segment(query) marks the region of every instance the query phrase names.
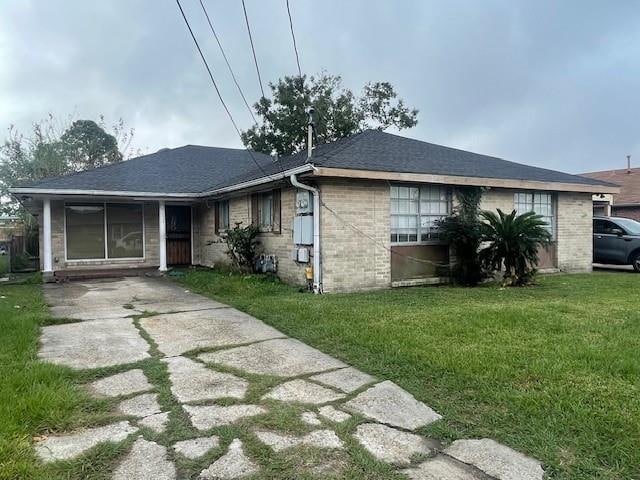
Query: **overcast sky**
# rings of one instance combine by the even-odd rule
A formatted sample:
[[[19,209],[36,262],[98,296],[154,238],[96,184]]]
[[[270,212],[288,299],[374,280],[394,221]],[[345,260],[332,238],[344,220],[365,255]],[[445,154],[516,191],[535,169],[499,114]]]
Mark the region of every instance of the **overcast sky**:
[[[420,110],[418,127],[401,132],[410,137],[540,166],[574,172],[624,167],[626,154],[634,154],[635,164],[640,166],[640,1],[476,0],[458,1],[290,0],[303,72],[316,73],[322,70],[342,75],[346,86],[358,92],[366,81],[390,81],[408,104]],[[238,147],[242,145],[222,109],[173,0],[30,0],[0,0],[0,126],[3,130],[13,123],[22,130],[51,111],[59,117],[94,118],[102,112],[109,123],[121,117],[136,130],[135,146],[147,154],[160,148],[192,144]],[[284,0],[246,0],[264,83],[297,72]],[[246,96],[257,100],[259,91],[240,0],[204,0]],[[224,65],[197,0],[181,0],[240,128],[250,127],[250,119]]]

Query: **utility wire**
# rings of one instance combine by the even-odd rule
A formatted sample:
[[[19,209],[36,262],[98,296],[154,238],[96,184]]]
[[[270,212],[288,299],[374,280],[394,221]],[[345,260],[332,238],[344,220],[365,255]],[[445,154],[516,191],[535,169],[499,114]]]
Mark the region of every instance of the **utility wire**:
[[[447,266],[447,264],[422,259],[396,252],[372,236],[371,236],[341,216],[322,201],[320,201],[322,207],[323,207],[344,224],[373,242],[373,243],[390,252],[391,255],[396,255],[418,263],[428,264],[435,266]]]
[[[223,98],[206,59],[196,38],[180,2],[180,0],[176,0],[176,2],[194,43],[205,66],[218,97],[226,112],[238,135],[242,142],[242,137],[241,132]],[[245,147],[246,150],[249,154],[254,162],[266,177],[274,181],[274,178],[266,172],[262,166],[257,160],[250,149]]]
[[[256,55],[250,26],[246,8],[244,0],[242,0],[242,5],[246,24],[249,37],[255,65],[262,97],[266,97],[264,92],[263,85]]]
[[[291,34],[292,36],[294,50],[296,58],[297,67],[300,79],[302,77],[301,68],[300,63],[296,40],[293,24],[292,17],[290,9],[289,0],[286,0],[286,4],[289,21]]]
[[[203,0],[199,0],[201,6],[208,23],[210,27],[212,33],[217,43],[226,64],[234,82],[242,99],[250,114],[255,124],[258,125],[258,123],[248,102],[241,88],[224,50],[220,40],[213,26],[207,11],[204,5]]]

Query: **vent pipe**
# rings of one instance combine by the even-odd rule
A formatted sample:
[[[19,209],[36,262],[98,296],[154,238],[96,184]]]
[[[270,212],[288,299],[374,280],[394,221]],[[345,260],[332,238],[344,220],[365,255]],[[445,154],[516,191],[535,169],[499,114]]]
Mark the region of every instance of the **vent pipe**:
[[[311,159],[313,150],[313,130],[314,126],[313,115],[315,111],[313,107],[310,107],[308,111],[308,119],[307,132],[308,136],[307,141],[307,157],[308,161]]]
[[[627,160],[627,174],[630,174],[631,172],[631,155],[628,155],[626,156]]]

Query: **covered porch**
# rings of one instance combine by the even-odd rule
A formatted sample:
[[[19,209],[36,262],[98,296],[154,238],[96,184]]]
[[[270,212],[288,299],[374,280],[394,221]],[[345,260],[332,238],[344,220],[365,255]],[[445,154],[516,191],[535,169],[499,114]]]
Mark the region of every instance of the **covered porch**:
[[[196,252],[194,246],[194,217],[197,213],[196,203],[191,199],[153,199],[130,197],[110,197],[45,196],[28,200],[28,209],[38,218],[40,232],[40,266],[45,278],[67,278],[77,276],[102,276],[112,274],[130,274],[151,271],[166,272],[170,266],[193,265]]]

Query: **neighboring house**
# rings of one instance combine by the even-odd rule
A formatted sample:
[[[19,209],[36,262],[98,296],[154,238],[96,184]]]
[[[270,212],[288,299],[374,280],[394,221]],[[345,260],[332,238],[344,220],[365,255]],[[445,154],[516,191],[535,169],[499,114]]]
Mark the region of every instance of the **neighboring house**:
[[[6,251],[8,250],[11,239],[14,234],[22,234],[24,229],[19,217],[15,216],[0,216],[0,247]]]
[[[84,269],[152,267],[166,270],[168,265],[214,265],[228,262],[222,232],[238,223],[259,225],[262,253],[277,256],[278,276],[292,284],[305,284],[305,268],[314,265],[314,283],[325,292],[353,291],[432,282],[439,276],[438,265],[450,262],[449,247],[439,240],[435,221],[449,214],[455,202],[455,186],[472,185],[487,187],[482,202],[483,209],[524,212],[532,210],[546,217],[554,242],[543,254],[542,267],[572,272],[589,272],[592,264],[592,194],[618,192],[617,187],[601,181],[525,165],[372,130],[351,137],[316,147],[310,160],[305,152],[277,159],[243,150],[195,146],[166,149],[118,164],[13,188],[13,192],[40,220],[42,268],[46,276]]]
[[[598,215],[624,217],[634,219],[640,221],[640,168],[626,168],[628,169],[613,170],[585,173],[581,175],[589,178],[601,180],[619,185],[620,189],[619,193],[614,193],[610,195],[599,195],[594,197],[594,214]]]

